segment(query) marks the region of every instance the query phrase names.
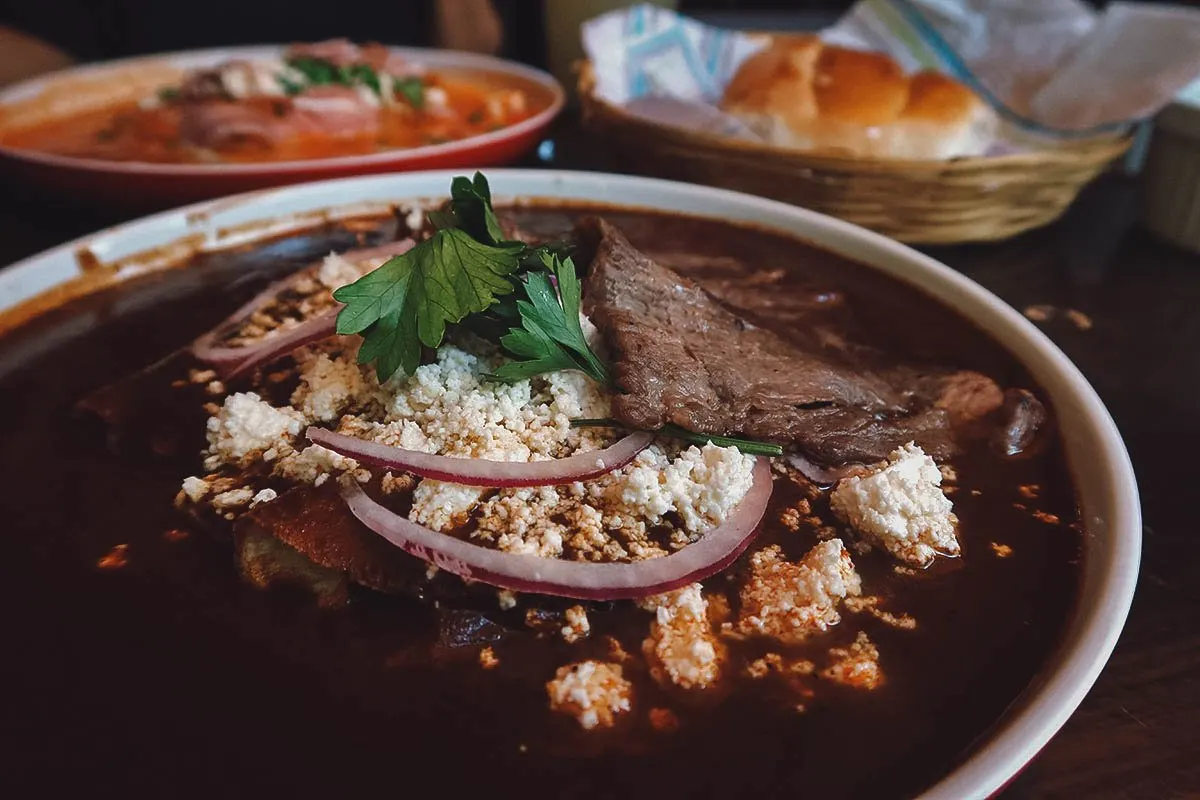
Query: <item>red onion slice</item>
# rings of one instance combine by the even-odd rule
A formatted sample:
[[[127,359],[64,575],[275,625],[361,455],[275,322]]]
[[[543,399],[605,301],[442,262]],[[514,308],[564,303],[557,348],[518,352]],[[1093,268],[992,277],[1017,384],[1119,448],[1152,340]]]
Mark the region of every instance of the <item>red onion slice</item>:
[[[753,483],[742,501],[734,508],[724,523],[706,532],[699,541],[667,556],[628,563],[601,563],[573,561],[504,552],[480,546],[421,526],[391,511],[370,498],[355,481],[344,482],[341,490],[351,512],[359,521],[397,547],[459,577],[510,590],[588,600],[634,599],[666,592],[716,574],[733,563],[752,541],[766,510],[773,486],[769,460],[760,456],[754,468]]]
[[[363,463],[387,469],[408,472],[424,477],[466,485],[503,488],[555,485],[591,479],[625,466],[652,442],[654,434],[635,431],[607,448],[547,461],[525,462],[508,462],[443,456],[399,448],[364,440],[315,427],[309,427],[305,435],[311,442]]]
[[[250,345],[235,347],[215,347],[197,342],[192,349],[197,357],[209,364],[226,380],[232,379],[259,366],[270,363],[292,352],[301,346],[327,338],[336,332],[336,321],[340,308],[334,308],[293,327],[278,329],[267,334],[260,340]]]
[[[302,346],[327,337],[333,334],[340,304],[333,310],[306,321],[295,327],[267,334],[261,341],[239,347],[225,347],[217,344],[260,308],[272,301],[292,284],[301,273],[295,273],[272,283],[211,330],[198,338],[191,345],[192,352],[199,359],[213,366],[224,379],[231,379],[256,367],[275,360]],[[341,258],[358,263],[390,258],[408,251],[416,244],[409,238],[374,247],[351,250],[338,254]]]
[[[848,464],[837,467],[823,467],[816,464],[800,453],[788,453],[784,458],[785,462],[796,469],[815,484],[827,486],[832,485],[846,477],[867,472],[870,468],[866,465],[856,463]]]

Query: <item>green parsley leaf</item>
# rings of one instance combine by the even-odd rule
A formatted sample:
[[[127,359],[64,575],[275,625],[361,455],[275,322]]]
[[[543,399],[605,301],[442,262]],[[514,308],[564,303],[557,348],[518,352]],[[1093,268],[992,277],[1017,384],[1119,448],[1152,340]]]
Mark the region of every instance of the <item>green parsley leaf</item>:
[[[497,379],[511,381],[546,372],[568,369],[579,369],[601,384],[607,384],[610,380],[607,367],[590,348],[583,333],[580,322],[581,287],[571,258],[561,259],[549,254],[543,256],[552,270],[558,287],[556,292],[547,272],[529,272],[523,285],[528,300],[517,300],[516,306],[521,318],[519,327],[515,327],[499,341],[510,354],[518,358],[499,367],[494,374]]]
[[[420,362],[420,345],[436,349],[442,342],[447,324],[459,323],[469,315],[487,310],[499,296],[510,294],[515,289],[509,276],[519,268],[519,247],[489,245],[476,241],[462,229],[442,229],[404,254],[389,259],[382,266],[334,293],[334,298],[346,305],[338,314],[337,330],[340,335],[362,333],[364,341],[359,356],[361,364],[375,360],[380,380],[387,380],[399,369],[411,376]]]
[[[405,317],[398,311],[383,317],[369,327],[365,333],[358,354],[358,363],[365,364],[374,361],[380,382],[385,381],[408,364],[414,365],[420,362],[421,346],[415,330],[415,318],[411,316]],[[406,370],[404,374],[411,374],[411,370]]]
[[[665,437],[678,439],[696,444],[712,443],[722,447],[735,447],[744,453],[752,455],[781,456],[783,451],[781,446],[766,442],[723,436],[711,435],[693,432],[674,424],[669,423],[652,432]],[[570,421],[571,427],[603,427],[626,428],[615,420],[606,418],[577,418]]]
[[[337,67],[325,60],[308,57],[292,58],[287,62],[289,66],[302,75],[309,85],[315,86],[332,84],[338,82],[339,72]]]
[[[174,103],[179,97],[180,91],[178,87],[170,86],[159,88],[157,95],[160,101],[166,104]]]
[[[459,227],[459,223],[453,212],[447,209],[440,208],[438,209],[432,209],[426,212],[426,218],[433,228],[437,229],[454,228]]]
[[[366,85],[376,96],[381,96],[382,92],[379,76],[371,67],[365,64],[358,64],[347,67],[339,68],[338,74],[341,82],[347,85]]]
[[[451,210],[459,225],[478,241],[498,245],[505,242],[504,234],[492,207],[490,189],[487,180],[480,172],[476,172],[472,180],[462,176],[453,179],[451,186]]]
[[[382,96],[382,87],[378,73],[368,65],[362,64],[339,66],[323,59],[307,57],[291,58],[286,64],[304,80],[298,81],[284,75],[277,75],[277,80],[287,95],[296,95],[311,86],[338,85],[353,87],[360,85],[368,87],[377,96]]]
[[[580,369],[579,365],[569,352],[560,346],[531,318],[522,318],[522,327],[512,330],[500,339],[501,343],[509,353],[524,359],[510,361],[500,366],[490,377],[507,382],[519,380],[554,371]]]
[[[304,90],[305,84],[291,80],[287,77],[282,75],[277,75],[276,80],[287,96],[295,96]]]
[[[409,105],[418,110],[423,109],[425,86],[419,77],[409,77],[393,80],[393,92],[403,97]]]

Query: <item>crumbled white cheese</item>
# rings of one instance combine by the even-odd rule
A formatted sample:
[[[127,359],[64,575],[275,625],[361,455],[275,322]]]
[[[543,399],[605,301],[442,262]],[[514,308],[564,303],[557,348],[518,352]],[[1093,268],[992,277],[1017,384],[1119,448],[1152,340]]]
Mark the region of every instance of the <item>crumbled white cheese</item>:
[[[552,558],[562,555],[566,528],[553,518],[561,501],[558,493],[552,485],[519,489],[493,497],[482,504],[473,537],[487,541],[502,551]]]
[[[736,450],[716,447],[691,448],[673,457],[659,445],[652,445],[630,465],[593,480],[552,487],[501,490],[480,505],[473,537],[505,551],[551,557],[581,558],[596,561],[628,561],[663,556],[698,539],[707,530],[723,521],[749,489],[748,470],[753,470],[753,458],[745,460]],[[654,526],[667,526],[670,549],[664,549],[658,539],[663,530]],[[682,525],[665,517],[674,511]]]
[[[580,312],[579,317],[581,330],[590,349],[602,358],[607,358],[608,354],[606,341],[598,328],[588,316]]]
[[[351,419],[343,421],[342,432],[387,444],[458,457],[518,462],[556,458],[572,450],[571,441],[583,436],[570,428],[570,420],[584,404],[593,409],[600,403],[579,394],[586,391],[599,395],[599,391],[568,379],[543,377],[506,384],[485,380],[482,375],[495,365],[450,343],[440,346],[435,362],[418,367],[411,377],[394,378],[383,387],[382,397],[386,414],[385,421]]]
[[[256,493],[250,502],[252,508],[260,504],[270,502],[278,498],[278,496],[276,491],[270,488],[265,488]]]
[[[935,462],[916,445],[911,443],[891,453],[887,463],[868,475],[850,477],[841,481],[831,495],[831,508],[857,532],[888,550],[893,556],[912,566],[926,567],[938,553],[957,555],[960,549],[955,530],[957,520],[952,511],[953,505],[941,488],[942,474]]]
[[[692,446],[681,452],[677,458],[670,460],[658,448],[649,448],[640,454],[619,484],[621,502],[635,514],[657,525],[667,513],[676,512],[689,532],[702,532],[721,523],[746,494],[752,484],[755,458],[732,447],[720,447],[710,443],[701,448]]]
[[[741,606],[739,618],[733,628],[744,635],[760,635],[786,642],[801,641],[812,633],[825,630],[841,620],[837,607],[842,598],[861,594],[861,580],[855,569],[849,553],[840,539],[832,539],[815,545],[799,564],[784,560],[782,549],[775,544],[752,554],[750,575],[740,591]]]
[[[884,675],[879,662],[879,651],[864,632],[859,632],[854,643],[847,648],[832,648],[828,653],[834,661],[820,673],[822,677],[845,685],[868,690],[874,689],[883,683]]]
[[[650,634],[642,646],[652,676],[661,683],[672,683],[686,689],[708,687],[719,678],[721,660],[718,644],[707,616],[707,602],[698,583],[694,583],[668,594],[658,596],[645,605],[653,605],[656,620],[651,624]]]
[[[279,69],[277,65],[266,61],[238,59],[224,63],[217,68],[218,75],[224,91],[233,99],[243,99],[253,97],[283,97],[286,93],[276,76]]]
[[[293,481],[321,485],[330,475],[358,470],[358,462],[319,445],[310,445],[299,452],[293,452],[278,461],[274,468],[273,474]]]
[[[255,494],[253,490],[245,487],[227,491],[219,494],[214,497],[212,503],[213,507],[219,511],[226,510],[243,506],[250,502],[253,498]]]
[[[559,668],[554,679],[546,684],[551,710],[572,715],[584,729],[589,730],[599,727],[612,727],[618,715],[631,710],[632,686],[623,676],[622,669],[619,665],[589,660]]]
[[[322,353],[304,363],[299,371],[300,383],[291,397],[291,404],[310,421],[329,422],[338,419],[350,406],[362,404],[363,399],[371,397],[371,390],[360,366],[349,359],[332,359],[326,354]]]
[[[517,602],[517,594],[509,590],[501,590],[497,592],[498,599],[498,603],[501,610],[510,610],[516,606]]]
[[[380,265],[376,263],[351,261],[340,254],[330,253],[316,270],[316,279],[331,292],[356,281],[369,271]]]
[[[562,627],[561,632],[563,639],[569,643],[574,643],[588,636],[591,630],[590,623],[585,609],[578,604],[567,609],[564,614],[566,624]]]
[[[419,206],[414,205],[408,211],[404,218],[404,222],[410,232],[414,232],[418,231],[423,227],[425,216],[423,209]]]
[[[603,418],[609,416],[611,409],[610,397],[597,383],[581,372],[570,370],[547,373],[544,377],[551,399],[550,410],[569,419],[582,417],[587,418]]]
[[[212,458],[216,459],[215,467],[225,463],[247,466],[268,450],[292,452],[292,442],[301,432],[305,423],[303,415],[291,408],[278,409],[272,406],[255,393],[236,393],[227,397],[219,412],[207,421],[207,434]]]
[[[428,479],[423,479],[414,490],[412,506],[408,517],[413,521],[437,531],[448,531],[463,525],[485,491],[481,488]]]
[[[197,503],[210,493],[211,487],[208,482],[195,476],[191,476],[184,479],[182,486],[183,491],[190,501]]]

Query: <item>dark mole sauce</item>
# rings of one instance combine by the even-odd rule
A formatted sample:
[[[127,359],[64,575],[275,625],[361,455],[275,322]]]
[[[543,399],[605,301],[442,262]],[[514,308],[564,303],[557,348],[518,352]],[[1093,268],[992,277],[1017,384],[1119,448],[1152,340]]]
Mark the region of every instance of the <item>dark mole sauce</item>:
[[[0,511],[3,527],[0,677],[6,690],[2,714],[6,743],[0,785],[8,796],[51,796],[67,790],[140,797],[408,796],[437,790],[442,796],[614,798],[685,797],[913,796],[955,767],[1035,679],[1060,641],[1077,595],[1081,544],[1073,488],[1057,441],[1028,458],[1004,461],[981,443],[955,461],[960,489],[953,496],[965,554],[917,576],[898,575],[881,551],[855,557],[867,594],[883,594],[887,610],[916,617],[916,630],[896,630],[865,614],[843,613],[842,624],[797,652],[823,664],[826,651],[865,630],[879,649],[885,684],[870,692],[814,680],[815,698],[798,698],[778,682],[731,676],[718,691],[685,693],[662,690],[635,668],[633,710],[615,730],[584,734],[572,718],[549,712],[544,683],[561,664],[604,653],[603,633],[614,633],[632,654],[647,631],[650,616],[628,605],[591,611],[593,635],[579,646],[519,631],[494,646],[500,666],[482,669],[476,647],[430,651],[437,630],[432,611],[414,601],[357,592],[348,608],[319,609],[307,593],[282,589],[261,591],[240,583],[229,544],[189,525],[171,505],[182,478],[199,470],[198,451],[163,457],[111,449],[98,423],[72,415],[72,404],[92,389],[148,364],[216,323],[271,277],[372,236],[329,227],[248,250],[201,256],[191,265],[75,302],[36,320],[0,341]],[[605,211],[635,243],[669,261],[683,251],[705,256],[704,264],[678,264],[715,284],[763,282],[761,317],[769,323],[795,304],[814,325],[828,324],[898,356],[981,370],[1006,386],[1032,386],[1022,367],[969,323],[899,282],[790,239],[706,221]],[[779,510],[797,499],[796,489],[780,479],[763,535],[797,558],[817,541],[809,532],[791,533],[778,523]],[[560,230],[570,215],[543,209],[518,211],[521,224]],[[646,718],[653,707],[672,708],[681,723],[674,732],[655,731]],[[1061,525],[1035,519],[1033,510],[1056,514]],[[992,541],[1012,547],[1007,559],[994,555]],[[1036,500],[1019,494],[1021,484],[1040,487]]]

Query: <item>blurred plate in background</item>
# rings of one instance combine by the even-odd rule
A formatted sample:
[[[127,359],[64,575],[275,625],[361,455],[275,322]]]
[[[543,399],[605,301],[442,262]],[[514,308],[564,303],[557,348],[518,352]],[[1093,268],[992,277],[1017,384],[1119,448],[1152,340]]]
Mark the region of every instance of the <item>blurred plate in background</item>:
[[[117,206],[129,210],[148,210],[245,191],[326,178],[442,168],[495,166],[512,163],[535,147],[563,104],[563,88],[553,77],[541,71],[509,61],[471,53],[413,48],[392,48],[394,53],[435,73],[522,90],[541,111],[520,122],[486,133],[445,143],[357,155],[305,160],[250,163],[152,163],[66,156],[4,145],[4,127],[20,115],[65,116],[150,96],[191,69],[210,67],[232,59],[280,59],[284,46],[215,49],[144,57],[77,67],[7,87],[0,92],[0,172],[9,184],[18,184],[85,203]]]

